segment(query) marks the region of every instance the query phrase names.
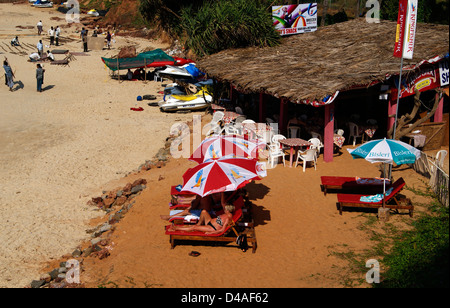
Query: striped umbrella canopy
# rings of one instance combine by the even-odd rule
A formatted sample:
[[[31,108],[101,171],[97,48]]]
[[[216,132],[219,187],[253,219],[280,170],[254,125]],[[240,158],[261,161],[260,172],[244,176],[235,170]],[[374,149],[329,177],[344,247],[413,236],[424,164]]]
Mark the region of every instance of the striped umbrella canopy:
[[[194,167],[187,170],[183,176],[184,184],[181,191],[190,192],[201,196],[205,196],[213,193],[229,191],[234,191],[246,185],[252,180],[256,180],[266,176],[266,171],[262,169],[262,164],[253,159],[241,158],[233,158],[223,157],[216,159],[211,159]]]
[[[189,160],[199,163],[205,162],[210,159],[216,159],[222,157],[228,157],[232,156],[236,157],[257,158],[257,150],[263,148],[267,145],[265,142],[258,140],[248,140],[243,137],[234,135],[219,135],[207,138],[202,141],[198,148],[194,151]]]

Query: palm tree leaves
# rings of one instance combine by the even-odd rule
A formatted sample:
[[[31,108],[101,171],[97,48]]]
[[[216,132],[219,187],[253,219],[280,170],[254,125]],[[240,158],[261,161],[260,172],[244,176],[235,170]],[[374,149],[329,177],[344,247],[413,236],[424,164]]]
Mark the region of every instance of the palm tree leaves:
[[[256,1],[237,0],[221,1],[210,1],[205,2],[198,10],[194,10],[191,6],[182,8],[181,15],[182,26],[187,34],[187,45],[199,56],[205,56],[226,49],[253,46],[274,46],[279,44],[280,40],[280,35],[273,29],[271,15]]]

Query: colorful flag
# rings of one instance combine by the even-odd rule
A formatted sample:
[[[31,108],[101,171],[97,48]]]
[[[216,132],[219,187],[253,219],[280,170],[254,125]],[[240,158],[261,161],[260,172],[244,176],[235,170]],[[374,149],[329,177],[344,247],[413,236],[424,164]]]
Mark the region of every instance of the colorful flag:
[[[396,35],[394,50],[394,57],[398,57],[398,58],[402,57],[402,52],[403,48],[405,23],[407,12],[407,10],[408,0],[400,0],[399,3],[399,8],[397,24]]]
[[[413,52],[414,48],[415,38],[417,19],[417,12],[418,0],[408,0],[408,5],[406,21],[405,26],[403,50],[403,58],[408,59],[413,59]]]

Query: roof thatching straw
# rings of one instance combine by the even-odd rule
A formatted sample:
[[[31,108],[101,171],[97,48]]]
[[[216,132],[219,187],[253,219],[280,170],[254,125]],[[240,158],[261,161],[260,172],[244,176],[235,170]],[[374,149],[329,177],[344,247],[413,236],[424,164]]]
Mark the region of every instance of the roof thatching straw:
[[[400,59],[393,56],[396,26],[396,22],[384,21],[377,23],[367,23],[364,17],[349,21],[319,28],[316,32],[300,34],[285,38],[279,47],[229,49],[204,58],[197,62],[197,66],[209,76],[223,82],[228,82],[244,93],[257,93],[261,92],[281,98],[285,98],[292,102],[303,103],[310,101],[321,101],[328,95],[332,95],[337,91],[344,91],[355,85],[367,85],[374,81],[384,81],[387,74],[398,74],[400,67]],[[404,66],[418,63],[449,52],[449,26],[418,23],[416,32],[414,55],[413,60],[404,60]]]

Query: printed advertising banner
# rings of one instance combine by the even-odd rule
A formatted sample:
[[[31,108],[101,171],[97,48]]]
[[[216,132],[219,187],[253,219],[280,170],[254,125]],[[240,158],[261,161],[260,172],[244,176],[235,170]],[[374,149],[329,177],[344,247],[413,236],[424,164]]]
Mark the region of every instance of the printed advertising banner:
[[[418,3],[417,0],[399,0],[399,9],[397,23],[396,36],[393,56],[401,58],[403,54],[403,58],[408,59],[412,59],[413,55],[417,18],[417,7]]]
[[[308,4],[289,5],[279,6],[272,6],[272,10],[273,24],[275,28],[282,36],[285,35],[295,34],[308,32],[312,32],[317,30],[317,3],[312,3]]]

